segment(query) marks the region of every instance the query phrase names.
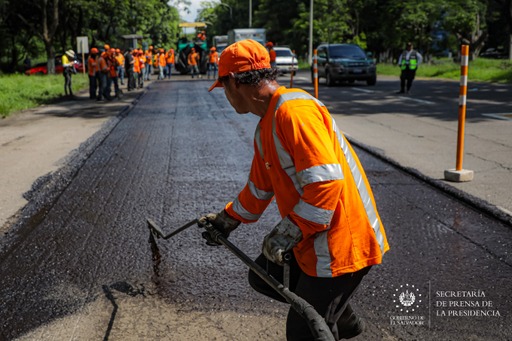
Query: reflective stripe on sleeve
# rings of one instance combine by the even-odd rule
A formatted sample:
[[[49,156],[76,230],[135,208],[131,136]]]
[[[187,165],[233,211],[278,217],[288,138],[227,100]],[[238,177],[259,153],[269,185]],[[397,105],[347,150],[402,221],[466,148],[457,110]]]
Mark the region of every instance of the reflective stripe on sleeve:
[[[346,159],[359,192],[361,200],[370,223],[374,231],[376,239],[379,244],[381,251],[384,252],[384,238],[380,230],[381,224],[378,218],[370,197],[369,192],[360,170],[345,141],[333,118],[332,120],[333,128],[336,134],[342,150]]]
[[[256,221],[260,218],[261,214],[254,214],[246,210],[242,205],[238,199],[237,197],[233,202],[232,207],[235,212],[244,219],[252,221]]]
[[[258,124],[255,131],[255,135],[254,139],[260,155],[263,160],[264,158],[264,154],[263,152],[261,139],[260,135],[260,131],[261,129],[259,124]]]
[[[315,223],[323,225],[329,225],[331,221],[334,210],[329,210],[323,209],[309,204],[302,200],[299,200],[298,204],[294,207],[293,211],[302,218]]]
[[[251,193],[254,197],[260,200],[270,200],[274,196],[274,192],[269,192],[262,190],[258,189],[252,181],[248,181],[248,186]]]
[[[341,180],[344,178],[342,170],[340,164],[325,164],[308,168],[301,171],[297,173],[298,180],[301,187],[303,187],[309,184],[319,182],[334,180]]]

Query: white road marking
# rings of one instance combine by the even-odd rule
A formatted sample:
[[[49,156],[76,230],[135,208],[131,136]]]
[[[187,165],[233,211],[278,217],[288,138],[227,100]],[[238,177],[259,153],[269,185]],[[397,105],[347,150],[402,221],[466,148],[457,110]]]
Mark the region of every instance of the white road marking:
[[[483,113],[482,116],[490,117],[502,120],[505,120],[512,121],[512,113]]]

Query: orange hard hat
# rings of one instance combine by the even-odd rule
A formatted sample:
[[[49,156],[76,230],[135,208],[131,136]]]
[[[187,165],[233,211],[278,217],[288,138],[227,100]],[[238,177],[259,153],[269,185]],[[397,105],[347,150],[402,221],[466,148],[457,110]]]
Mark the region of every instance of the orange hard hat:
[[[116,49],[114,48],[110,48],[110,53],[115,53],[116,51]]]
[[[106,44],[105,43],[104,48],[105,50],[109,50],[110,49],[110,45]]]
[[[97,48],[93,47],[93,49],[92,47],[90,53],[93,54],[98,54],[99,52],[99,50]]]
[[[118,53],[120,53],[121,52],[119,48],[118,47],[115,51]]]
[[[212,51],[216,51],[216,48],[215,47],[211,47],[210,51],[211,50]]]
[[[272,47],[273,47],[273,43],[269,41],[269,42],[266,43],[265,46]]]

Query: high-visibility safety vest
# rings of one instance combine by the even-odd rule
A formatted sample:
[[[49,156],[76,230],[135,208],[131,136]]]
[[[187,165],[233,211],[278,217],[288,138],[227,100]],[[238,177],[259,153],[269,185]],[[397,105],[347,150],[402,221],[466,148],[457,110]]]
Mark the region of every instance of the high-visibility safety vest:
[[[169,64],[174,64],[174,51],[172,50],[170,50],[165,54],[166,58],[166,63]]]
[[[89,56],[88,61],[88,72],[89,76],[95,76],[96,72],[100,71],[99,70],[99,67],[97,61],[97,57],[93,58],[92,56]]]
[[[254,141],[255,152],[248,181],[235,200],[227,204],[225,208],[231,216],[245,223],[256,222],[274,197],[282,218],[290,221],[300,228],[303,237],[293,250],[299,265],[306,274],[316,277],[335,277],[360,270],[365,267],[381,263],[383,255],[389,248],[385,233],[368,180],[357,156],[324,105],[303,90],[280,87],[275,92],[266,113],[257,126]]]
[[[417,54],[415,50],[412,50],[409,57],[409,60],[406,59],[408,51],[404,51],[402,54],[401,61],[401,70],[405,70],[408,66],[410,70],[416,70],[418,65],[418,58]]]

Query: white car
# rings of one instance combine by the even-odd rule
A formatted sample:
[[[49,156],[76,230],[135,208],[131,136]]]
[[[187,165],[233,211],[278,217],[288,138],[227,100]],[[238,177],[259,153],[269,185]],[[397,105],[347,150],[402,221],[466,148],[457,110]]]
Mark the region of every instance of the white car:
[[[295,73],[298,68],[298,62],[296,57],[293,53],[290,48],[286,47],[279,47],[275,46],[273,48],[276,53],[276,66],[280,73]]]

